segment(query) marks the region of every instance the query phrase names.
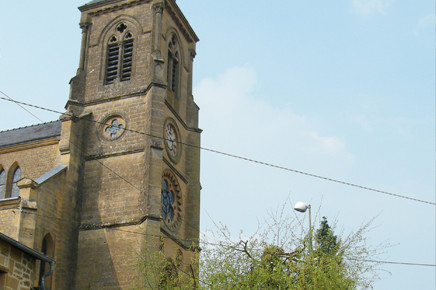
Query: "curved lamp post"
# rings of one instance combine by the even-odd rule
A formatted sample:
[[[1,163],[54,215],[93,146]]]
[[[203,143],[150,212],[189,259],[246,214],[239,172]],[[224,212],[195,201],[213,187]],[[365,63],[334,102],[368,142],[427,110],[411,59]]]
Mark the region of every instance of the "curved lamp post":
[[[300,201],[295,204],[294,209],[295,210],[302,213],[306,212],[307,209],[309,209],[309,252],[312,253],[312,233],[311,214],[311,205]]]

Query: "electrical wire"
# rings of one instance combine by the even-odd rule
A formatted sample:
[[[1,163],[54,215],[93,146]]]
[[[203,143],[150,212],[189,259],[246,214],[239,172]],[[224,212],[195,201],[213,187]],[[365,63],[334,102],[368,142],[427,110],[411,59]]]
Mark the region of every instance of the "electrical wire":
[[[264,165],[301,174],[302,174],[335,182],[368,190],[370,190],[394,196],[408,199],[420,202],[435,204],[429,202],[416,199],[367,187],[362,186],[328,178],[292,169],[272,164],[227,153],[186,143],[180,142],[183,145],[231,157]],[[415,266],[427,266],[436,267],[436,265],[432,264],[386,261],[362,259],[348,259],[357,261],[375,263],[379,263]],[[97,159],[96,160],[99,164],[107,169],[134,188],[140,192],[142,191],[129,181],[107,166]],[[7,99],[0,97],[2,99],[24,105],[31,106],[40,109],[60,114],[64,114],[64,113],[57,111],[21,102],[16,101],[12,99]],[[223,242],[219,243],[213,243],[197,240],[199,239],[191,240],[186,240],[180,239],[181,241],[198,243],[207,245],[218,246],[224,245]],[[143,135],[164,140],[168,140],[166,138],[130,129],[124,129],[124,130]],[[116,231],[129,232],[129,233],[154,236],[160,238],[161,236],[124,230],[106,227],[105,229]],[[80,147],[75,144],[69,139],[69,143],[73,145],[78,150],[83,153]],[[104,125],[111,125],[96,121],[85,119],[85,120]],[[227,246],[235,246],[229,244]]]
[[[185,146],[195,148],[206,151],[221,155],[254,163],[278,169],[295,173],[340,184],[362,189],[379,193],[395,197],[436,206],[436,203],[428,201],[394,193],[366,186],[364,186],[353,183],[327,177],[294,169],[269,163],[225,152],[191,144],[178,141],[176,142]],[[60,114],[64,114],[64,113],[54,110],[26,103],[0,97],[1,99],[19,104],[28,106],[43,110]],[[166,140],[166,138],[143,132],[126,128],[123,129],[123,130],[159,139]],[[110,125],[103,122],[92,120],[84,119],[87,121],[96,123],[104,125]]]
[[[178,142],[184,145],[211,152],[256,163],[280,169],[323,179],[330,181],[341,183],[346,185],[358,187],[363,189],[370,190],[412,200],[426,203],[435,204],[430,202],[420,200],[371,188],[324,177],[288,168],[279,166],[272,164],[227,153],[203,147],[181,142]],[[344,257],[349,260],[351,260],[364,262],[377,263],[417,266],[425,266],[436,267],[436,264],[429,264],[405,262],[385,261],[380,260],[358,259]],[[17,103],[60,114],[64,114],[64,113],[57,111],[21,102],[16,101],[10,98],[6,99],[0,96],[0,99]],[[134,188],[141,192],[141,190],[134,185],[132,183],[104,164],[96,159],[97,162]],[[197,239],[190,240],[178,239],[187,242],[192,242],[209,245],[218,246],[222,246],[225,242],[215,243],[200,241]],[[137,232],[118,229],[110,227],[105,227],[105,229],[109,230],[126,232],[136,234],[154,236],[159,238],[162,236]],[[130,129],[124,129],[124,130],[164,140],[168,140],[166,138]],[[73,143],[69,139],[69,143],[73,145],[78,150],[83,153],[80,147]],[[87,120],[89,121],[104,125],[111,125],[92,120]],[[235,245],[228,244],[228,246],[233,246]]]
[[[214,153],[254,163],[300,174],[341,184],[388,195],[413,201],[435,205],[435,203],[414,198],[365,186],[326,177],[273,164],[249,158],[212,149],[195,145],[182,142],[177,142],[183,145]],[[356,261],[372,263],[414,266],[436,267],[436,264],[413,263],[409,262],[387,261],[381,260],[359,259],[349,258],[345,257],[346,259]],[[43,121],[23,106],[27,106],[63,115],[65,113],[54,110],[14,100],[0,90],[0,93],[7,97],[7,98],[0,97],[1,99],[15,103],[42,123]],[[140,189],[106,165],[96,159],[97,162],[134,188],[139,191],[142,191]],[[164,140],[168,140],[166,138],[126,128],[124,130],[126,131]],[[143,235],[153,236],[161,238],[161,236],[113,228],[105,228],[106,230],[119,231]],[[214,243],[203,241],[195,240],[195,242],[208,245],[219,246],[223,245],[223,242],[219,243]],[[104,125],[111,125],[96,121],[86,119],[84,120]],[[75,144],[69,140],[70,144],[83,153],[83,151]],[[194,242],[194,240],[186,240],[178,239],[187,242]],[[188,273],[182,270],[186,275]],[[1,186],[5,184],[0,184]]]
[[[379,260],[363,259],[359,259],[344,257],[348,260],[373,263],[388,264],[406,265],[413,266],[423,266],[436,267],[436,264],[415,263],[409,262],[403,262],[391,261]],[[232,247],[236,245],[221,241],[219,242],[221,243],[214,243],[205,241],[201,241],[198,243],[202,244],[215,246],[219,246],[226,245]],[[154,236],[159,237],[156,235],[149,234],[137,232],[118,229],[113,228],[109,228],[110,230],[126,232],[137,234]],[[187,240],[182,240],[185,241],[189,241]]]
[[[378,260],[360,259],[356,259],[344,257],[349,260],[350,260],[366,262],[372,263],[387,264],[403,265],[414,266],[421,266],[436,267],[436,264],[430,264],[418,263],[404,262],[390,261]]]
[[[42,120],[35,115],[24,107],[18,102],[14,100],[2,91],[0,89],[0,93],[7,97],[9,100],[15,103],[24,110],[30,114],[34,117],[41,122],[43,122],[43,120]]]
[[[382,260],[362,259],[351,258],[344,256],[345,259],[353,261],[373,263],[384,264],[390,264],[410,266],[436,267],[436,264],[422,263],[407,262],[391,261]],[[179,241],[190,243],[194,242],[195,243],[199,243],[204,245],[219,246],[226,246],[234,248],[238,243],[236,242],[232,243],[224,241],[213,242],[205,241],[200,241],[197,239],[182,239],[178,238]],[[125,230],[113,227],[104,227],[103,229],[114,231],[122,232],[151,237],[162,238],[162,236],[148,233]],[[54,218],[63,221],[68,222],[72,221],[56,217],[49,217]],[[250,248],[252,249],[263,250],[263,248]],[[21,213],[28,214],[32,214],[34,213],[23,212]],[[43,215],[37,214],[41,217]]]

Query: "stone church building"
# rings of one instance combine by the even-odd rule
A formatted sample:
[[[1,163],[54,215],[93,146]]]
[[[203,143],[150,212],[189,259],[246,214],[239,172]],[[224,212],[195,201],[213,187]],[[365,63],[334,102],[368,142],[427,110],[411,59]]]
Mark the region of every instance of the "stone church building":
[[[192,76],[197,36],[174,0],[94,0],[80,7],[82,42],[78,69],[70,84],[71,88],[65,112],[57,121],[0,132],[0,232],[7,247],[0,242],[0,289],[14,289],[10,283],[20,275],[28,277],[31,282],[30,288],[41,289],[43,279],[46,289],[133,289],[139,276],[137,264],[140,256],[161,251],[182,270],[189,269],[199,242],[200,176],[200,130],[198,126],[198,108],[192,97]],[[27,271],[12,262],[17,251],[30,262],[25,262]],[[5,253],[8,246],[13,249],[9,258]],[[19,289],[30,289],[18,280]],[[40,252],[50,259],[41,259]]]

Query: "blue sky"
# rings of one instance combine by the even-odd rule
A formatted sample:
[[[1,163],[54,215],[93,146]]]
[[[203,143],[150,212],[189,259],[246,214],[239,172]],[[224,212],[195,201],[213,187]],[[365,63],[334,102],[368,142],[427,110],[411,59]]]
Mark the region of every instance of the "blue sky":
[[[434,202],[435,194],[435,22],[433,1],[365,0],[315,1],[192,1],[176,1],[200,38],[194,63],[194,96],[201,109],[200,122],[203,146],[299,170]],[[394,246],[379,258],[393,261],[435,264],[435,206],[392,197],[209,153],[202,151],[202,232],[214,228],[211,219],[225,223],[236,234],[242,229],[249,234],[262,224],[269,211],[273,211],[287,200],[292,203],[302,199],[316,208],[321,205],[320,215],[336,221],[338,230],[351,231],[373,217],[378,215],[367,241],[374,245],[387,240]],[[85,1],[46,1],[40,2],[24,0],[0,3],[0,90],[17,99],[62,111],[68,97],[68,83],[78,67],[80,41],[79,12],[76,8]],[[435,268],[393,265],[386,265],[382,267],[391,272],[375,284],[375,289],[435,289]],[[16,106],[2,101],[0,106],[2,131],[39,122]],[[57,114],[31,110],[45,121],[57,119]]]

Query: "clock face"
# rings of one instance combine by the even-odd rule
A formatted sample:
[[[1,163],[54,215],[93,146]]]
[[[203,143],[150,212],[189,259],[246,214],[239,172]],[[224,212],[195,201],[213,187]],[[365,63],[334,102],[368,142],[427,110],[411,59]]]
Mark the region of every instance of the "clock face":
[[[170,123],[169,122],[166,126],[165,130],[166,136],[166,142],[169,153],[174,159],[177,155],[178,151],[178,142],[179,142],[176,130],[172,124]]]
[[[176,124],[174,120],[170,118],[168,118],[165,123],[164,128],[164,142],[166,151],[169,158],[173,163],[177,163],[180,159],[182,151],[181,148],[181,140],[179,131]]]

